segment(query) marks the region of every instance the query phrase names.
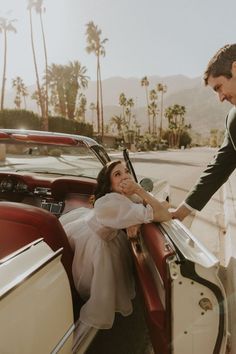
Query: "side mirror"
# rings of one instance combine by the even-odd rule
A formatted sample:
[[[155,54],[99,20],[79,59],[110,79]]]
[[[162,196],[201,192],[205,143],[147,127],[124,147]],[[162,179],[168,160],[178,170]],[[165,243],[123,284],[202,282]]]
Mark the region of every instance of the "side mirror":
[[[139,183],[145,191],[150,192],[153,190],[154,186],[154,185],[151,179],[149,178],[143,178]]]

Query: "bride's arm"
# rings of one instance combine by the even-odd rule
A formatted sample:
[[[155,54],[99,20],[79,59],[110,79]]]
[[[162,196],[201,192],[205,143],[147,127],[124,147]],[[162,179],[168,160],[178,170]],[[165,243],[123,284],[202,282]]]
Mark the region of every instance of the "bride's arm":
[[[165,204],[160,202],[154,197],[143,189],[139,184],[130,179],[127,179],[122,181],[121,186],[123,193],[128,196],[129,195],[136,194],[142,199],[145,204],[149,204],[152,207],[153,211],[153,220],[156,221],[166,221],[171,219],[171,214],[168,210]]]

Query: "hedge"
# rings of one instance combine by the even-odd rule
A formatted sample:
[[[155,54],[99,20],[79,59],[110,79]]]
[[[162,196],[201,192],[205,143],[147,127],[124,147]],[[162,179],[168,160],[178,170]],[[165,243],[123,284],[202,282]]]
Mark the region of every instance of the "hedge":
[[[0,128],[25,129],[42,130],[41,125],[42,120],[40,116],[32,111],[22,110],[4,110],[0,112]],[[51,116],[49,118],[49,131],[58,132],[77,134],[83,135],[91,137],[93,136],[93,128],[91,124],[80,122],[73,120],[69,120],[63,117]]]

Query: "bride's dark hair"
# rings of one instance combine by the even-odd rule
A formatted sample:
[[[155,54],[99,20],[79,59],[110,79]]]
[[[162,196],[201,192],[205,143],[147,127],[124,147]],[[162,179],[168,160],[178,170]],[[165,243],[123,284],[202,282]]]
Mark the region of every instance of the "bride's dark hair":
[[[95,201],[103,196],[108,193],[112,192],[111,187],[111,173],[115,166],[123,162],[119,160],[115,160],[115,161],[108,162],[101,170],[98,175],[97,178],[97,185],[94,194],[94,201]]]

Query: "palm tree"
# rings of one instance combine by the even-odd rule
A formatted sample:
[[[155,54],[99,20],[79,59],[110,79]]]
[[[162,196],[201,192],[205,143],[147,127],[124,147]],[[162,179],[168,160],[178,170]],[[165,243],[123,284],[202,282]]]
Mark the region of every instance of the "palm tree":
[[[127,130],[131,129],[130,128],[131,122],[131,118],[135,116],[133,115],[132,114],[132,109],[134,106],[134,100],[135,99],[131,98],[128,99],[123,92],[122,92],[119,97],[119,104],[122,108],[122,115],[123,123]]]
[[[21,93],[23,97],[24,103],[24,108],[27,109],[26,102],[26,98],[29,94],[27,88],[23,82],[22,80],[22,82]]]
[[[94,111],[96,111],[96,107],[95,103],[91,102],[89,106],[90,111],[91,109],[92,115],[91,119],[93,128],[94,128]]]
[[[82,92],[79,96],[79,107],[77,108],[76,115],[77,120],[81,122],[85,123],[85,115],[87,108],[87,101],[86,97]]]
[[[39,115],[40,113],[41,108],[40,103],[39,94],[37,90],[36,90],[32,93],[31,98],[31,99],[36,101],[38,112]],[[41,96],[43,99],[44,95],[44,90],[42,86],[41,91]]]
[[[181,106],[177,104],[173,104],[175,105],[168,107],[165,111],[165,117],[168,118],[168,125],[170,132],[169,142],[171,147],[179,147],[180,143],[180,139],[182,132],[189,127],[185,125],[185,120],[184,116],[186,112],[185,106]]]
[[[149,93],[150,102],[148,107],[149,111],[149,116],[152,116],[152,121],[153,119],[152,126],[152,133],[153,135],[156,134],[156,117],[158,112],[157,103],[157,97],[158,99],[157,93],[155,89],[151,89]]]
[[[124,125],[124,120],[122,116],[121,115],[117,116],[119,115],[113,115],[111,119],[110,120],[110,124],[113,126],[115,126],[118,132],[119,137],[122,138],[122,132]]]
[[[17,32],[13,24],[16,20],[9,20],[5,18],[1,17],[0,20],[0,32],[3,32],[4,38],[4,55],[3,74],[2,81],[1,100],[1,110],[5,109],[4,108],[5,86],[6,82],[6,73],[7,55],[7,32],[12,32],[16,33]]]
[[[148,122],[148,131],[150,135],[151,132],[151,127],[149,111],[148,107],[149,105],[149,101],[148,90],[149,82],[147,76],[144,76],[141,80],[141,86],[144,87],[145,87],[146,103],[147,118]]]
[[[167,90],[167,86],[165,84],[159,83],[157,85],[157,92],[161,92],[161,96],[160,109],[160,142],[162,138],[162,128],[163,112],[163,96],[165,92],[166,94]]]
[[[125,122],[125,108],[127,103],[127,99],[124,93],[122,92],[119,97],[119,104],[122,108],[123,121],[124,120]]]
[[[64,82],[65,88],[65,92],[67,107],[67,116],[69,119],[73,119],[75,114],[76,103],[78,91],[82,88],[82,89],[87,88],[88,82],[88,76],[85,75],[87,70],[84,66],[81,65],[79,61],[74,61],[69,63],[69,66],[64,66],[65,72],[64,78],[66,79],[66,82]]]
[[[182,106],[177,104],[175,105],[174,106],[174,111],[177,117],[176,119],[177,123],[177,131],[176,146],[179,147],[180,147],[180,141],[181,135],[183,132],[186,126],[185,125],[185,118],[186,110],[185,106]]]
[[[65,97],[64,78],[65,72],[64,74],[64,69],[63,65],[59,65],[52,63],[48,68],[47,74],[47,78],[51,94],[50,104],[52,104],[55,113],[65,117],[67,116],[66,103]]]
[[[87,44],[86,50],[89,54],[93,52],[96,56],[97,60],[97,116],[98,134],[100,134],[100,124],[101,126],[101,134],[103,140],[104,130],[103,107],[102,82],[101,77],[100,58],[101,56],[105,56],[105,51],[104,44],[109,40],[106,38],[102,40],[101,37],[102,32],[101,31],[92,21],[86,24],[87,30],[86,28]]]
[[[61,115],[70,119],[74,119],[75,115],[76,103],[78,92],[81,88],[87,88],[88,78],[85,74],[87,69],[83,66],[77,61],[68,63],[70,65],[59,65],[53,64],[48,67],[47,77],[49,86],[51,90],[51,102],[54,106],[54,110]]]
[[[175,122],[173,120],[173,116],[174,116],[173,112],[173,108],[170,106],[165,109],[164,115],[168,120],[168,127],[169,131],[168,140],[169,146],[172,147],[174,146],[174,136]]]
[[[45,115],[43,123],[43,126],[44,130],[48,130],[48,85],[47,74],[48,68],[47,51],[45,34],[42,16],[42,11],[46,12],[45,11],[45,6],[42,10],[43,2],[43,0],[35,0],[33,4],[32,2],[32,5],[35,9],[36,13],[39,14],[40,19],[40,23],[42,35],[44,52],[45,62]]]
[[[25,99],[28,94],[26,86],[24,84],[23,80],[18,75],[16,78],[12,80],[12,87],[16,89],[16,94],[14,102],[15,104],[17,109],[20,109],[21,107],[21,98],[22,96],[24,100],[25,110],[26,108],[26,101]]]
[[[128,129],[130,129],[131,120],[132,114],[132,108],[134,105],[134,100],[132,98],[128,98],[130,99],[127,99],[126,106],[126,113],[128,125]]]
[[[32,9],[35,5],[35,0],[28,0],[28,6],[27,8],[29,12],[30,29],[31,39],[31,44],[33,56],[34,65],[36,78],[37,89],[37,93],[40,107],[42,119],[44,122],[45,118],[45,109],[42,94],[42,89],[40,86],[40,84],[38,70],[36,58],[35,48],[34,43],[33,30],[32,13]]]

